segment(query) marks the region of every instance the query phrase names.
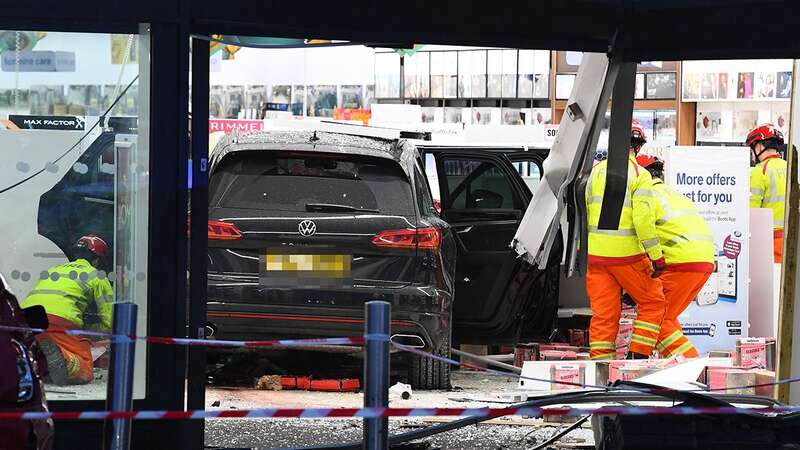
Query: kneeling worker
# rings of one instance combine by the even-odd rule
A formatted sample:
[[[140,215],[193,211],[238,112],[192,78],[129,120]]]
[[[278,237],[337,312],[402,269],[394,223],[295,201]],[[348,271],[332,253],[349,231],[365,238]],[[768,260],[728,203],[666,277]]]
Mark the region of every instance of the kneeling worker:
[[[99,331],[109,332],[111,327],[113,300],[113,291],[109,280],[102,275],[98,276],[98,269],[106,267],[110,252],[108,245],[98,236],[91,234],[78,239],[76,246],[76,257],[73,261],[55,266],[48,270],[47,278],[41,279],[23,302],[22,308],[40,304],[45,308],[50,324],[49,330],[83,329],[90,310],[96,310],[99,316]],[[46,332],[37,336],[47,361],[50,381],[57,385],[86,384],[93,380],[93,361],[90,342],[86,337]]]
[[[599,229],[599,220],[602,208],[607,172],[607,161],[602,161],[593,167],[586,188],[585,196],[587,209],[588,233],[588,266],[586,278],[586,291],[590,301],[592,316],[590,324],[590,355],[592,359],[614,359],[616,352],[616,341],[621,313],[621,290],[625,290],[636,300],[638,313],[630,343],[628,358],[645,359],[651,355],[661,331],[661,324],[665,311],[665,301],[661,282],[657,277],[666,265],[655,229],[655,219],[652,206],[653,198],[651,175],[636,163],[635,156],[646,141],[644,129],[637,121],[632,126],[630,152],[628,161],[627,188],[617,230]]]
[[[649,171],[653,178],[653,190],[658,201],[654,203],[656,219],[656,229],[666,263],[666,268],[660,276],[666,300],[666,311],[658,339],[657,349],[662,356],[682,355],[686,357],[699,357],[698,352],[682,331],[678,317],[696,297],[714,270],[714,244],[712,235],[704,219],[699,214],[693,202],[688,198],[663,182],[663,160],[650,156],[641,155],[636,158],[638,163]]]

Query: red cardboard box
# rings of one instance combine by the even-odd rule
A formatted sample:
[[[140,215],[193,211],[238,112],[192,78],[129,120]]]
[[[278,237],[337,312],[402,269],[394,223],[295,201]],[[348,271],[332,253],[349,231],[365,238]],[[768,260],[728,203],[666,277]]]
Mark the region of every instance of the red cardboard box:
[[[747,395],[755,395],[755,388],[746,386],[751,386],[756,384],[756,371],[747,369],[724,367],[708,367],[707,383],[710,390],[718,390],[726,388],[737,388],[735,389],[727,389],[719,392],[723,393]]]
[[[551,390],[569,390],[580,389],[584,383],[585,377],[585,368],[583,364],[575,363],[573,364],[554,364],[551,367],[551,380],[555,381],[551,385]],[[561,383],[573,383],[576,385],[564,384]]]
[[[774,383],[776,379],[776,373],[772,371],[763,370],[755,371],[755,385],[766,385],[764,386],[756,386],[754,389],[756,393],[754,394],[773,398],[775,394],[774,388],[776,387],[771,383]]]
[[[736,345],[736,352],[735,365],[744,368],[752,368],[767,369],[767,361],[766,338],[738,338]]]
[[[634,307],[632,306],[627,305],[623,305],[621,312],[621,316],[623,319],[634,319],[637,317],[637,313]]]
[[[524,361],[536,361],[540,359],[539,352],[539,344],[533,343],[528,344],[517,344],[514,350],[514,366],[522,368]]]
[[[633,320],[622,318],[620,322],[618,333],[616,340],[616,359],[624,359],[627,355],[631,336],[633,332]]]
[[[545,361],[566,360],[577,360],[577,354],[575,351],[563,350],[540,350],[540,356],[541,360]]]
[[[580,329],[570,329],[569,332],[570,344],[574,346],[580,347],[584,347],[589,345],[588,330]]]
[[[665,362],[660,360],[626,360],[624,361],[612,361],[609,363],[608,382],[612,383],[618,380],[629,381],[662,369],[661,365]]]
[[[551,343],[549,344],[539,344],[540,351],[549,350],[570,351],[577,352],[581,349],[579,347],[564,343]]]

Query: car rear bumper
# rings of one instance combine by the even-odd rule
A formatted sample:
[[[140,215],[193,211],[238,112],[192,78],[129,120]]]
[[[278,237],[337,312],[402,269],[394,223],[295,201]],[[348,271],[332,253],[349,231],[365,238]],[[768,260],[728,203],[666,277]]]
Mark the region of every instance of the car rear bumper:
[[[222,340],[255,340],[315,338],[322,337],[362,337],[365,332],[364,309],[324,307],[306,307],[275,305],[258,305],[239,303],[209,301],[207,305],[207,323],[213,333],[211,337]],[[429,351],[439,346],[448,339],[451,331],[450,314],[443,314],[439,311],[410,311],[392,305],[391,334],[395,340],[401,339],[405,342],[419,342],[413,337],[418,337],[424,350]]]

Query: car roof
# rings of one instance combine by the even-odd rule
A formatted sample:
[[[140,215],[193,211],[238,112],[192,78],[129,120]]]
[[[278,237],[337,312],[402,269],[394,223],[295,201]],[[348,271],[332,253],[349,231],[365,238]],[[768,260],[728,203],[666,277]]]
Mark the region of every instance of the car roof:
[[[406,163],[413,160],[417,153],[414,145],[409,143],[405,140],[322,131],[302,130],[268,130],[264,131],[234,132],[222,137],[210,154],[211,171],[226,155],[241,151],[276,151],[291,150],[309,152],[340,153],[385,158],[394,160],[401,164],[407,171]]]

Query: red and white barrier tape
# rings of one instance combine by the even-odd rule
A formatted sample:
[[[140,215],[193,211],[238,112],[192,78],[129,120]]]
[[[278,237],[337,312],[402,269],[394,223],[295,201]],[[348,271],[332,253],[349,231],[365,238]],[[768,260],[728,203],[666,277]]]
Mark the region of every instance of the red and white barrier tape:
[[[357,345],[364,344],[366,338],[360,337],[312,338],[288,340],[290,339],[253,341],[212,340],[206,339],[142,336],[129,336],[74,329],[43,329],[0,325],[0,330],[40,333],[51,333],[107,339],[116,342],[130,342],[139,340],[157,344],[165,344],[189,346],[254,348],[263,347],[289,347],[323,345]]]
[[[100,420],[121,419],[144,420],[177,420],[279,418],[300,418],[307,419],[408,417],[461,416],[498,417],[512,415],[519,415],[533,417],[556,416],[612,415],[692,415],[778,414],[795,413],[800,412],[800,407],[790,406],[759,408],[715,407],[606,406],[595,408],[547,407],[471,408],[342,408],[338,409],[324,408],[278,409],[165,411],[167,410],[116,412],[109,411],[33,412],[0,412],[0,420],[40,420],[44,419],[65,420]]]
[[[385,335],[372,335],[366,334],[362,337],[346,337],[268,340],[256,341],[211,340],[205,339],[146,336],[130,336],[75,329],[66,330],[62,329],[56,330],[0,325],[0,330],[40,333],[44,332],[78,336],[101,338],[117,342],[130,342],[138,340],[156,344],[163,344],[191,346],[235,348],[292,347],[299,347],[321,345],[362,345],[367,341],[384,342],[390,339]],[[391,345],[402,351],[437,360],[452,365],[519,380],[524,380],[563,385],[579,388],[586,388],[606,390],[640,390],[644,392],[653,392],[669,390],[656,388],[650,389],[640,388],[605,386],[523,376],[455,360],[389,341]],[[798,382],[800,377],[776,381],[772,383],[709,389],[697,389],[692,391],[697,392],[720,391],[730,391]]]

